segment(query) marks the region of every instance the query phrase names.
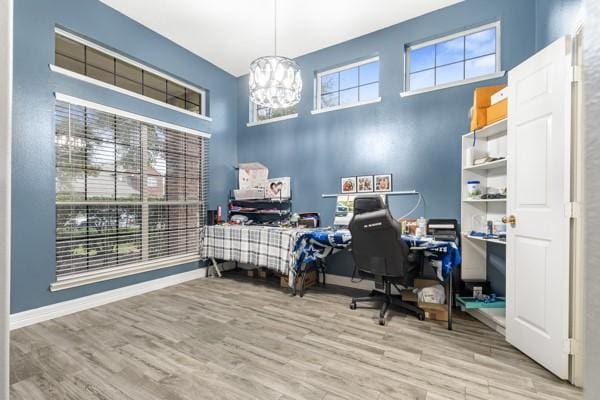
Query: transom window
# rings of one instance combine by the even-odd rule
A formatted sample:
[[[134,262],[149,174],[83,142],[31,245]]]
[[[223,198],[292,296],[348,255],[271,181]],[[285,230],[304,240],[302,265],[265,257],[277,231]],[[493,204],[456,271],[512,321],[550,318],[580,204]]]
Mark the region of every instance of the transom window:
[[[341,108],[349,106],[372,102],[379,99],[379,57],[375,57],[367,60],[326,71],[321,72],[316,75],[317,83],[316,104],[317,110]]]
[[[195,88],[176,79],[165,76],[161,73],[110,51],[67,32],[57,29],[55,33],[55,65],[65,69],[158,101],[196,114],[205,115],[205,94],[202,90]]]
[[[407,91],[417,91],[437,87],[445,87],[467,82],[489,78],[500,71],[500,23],[497,22],[459,33],[451,35],[432,41],[410,46],[406,49],[406,85]]]
[[[260,106],[250,101],[249,106],[250,113],[249,114],[249,122],[254,123],[267,122],[271,120],[275,121],[287,117],[292,117],[297,115],[297,105],[289,107],[276,109],[274,108]]]

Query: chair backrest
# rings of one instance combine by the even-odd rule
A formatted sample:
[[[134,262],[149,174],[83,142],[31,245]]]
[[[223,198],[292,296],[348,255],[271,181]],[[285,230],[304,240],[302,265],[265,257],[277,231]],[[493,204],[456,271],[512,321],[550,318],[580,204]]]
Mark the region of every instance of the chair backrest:
[[[369,197],[357,197],[354,201],[354,215],[349,224],[349,229],[352,235],[352,254],[356,265],[359,270],[380,277],[404,277],[412,268],[408,261],[409,248],[401,238],[401,225],[393,219],[389,211],[379,196]]]

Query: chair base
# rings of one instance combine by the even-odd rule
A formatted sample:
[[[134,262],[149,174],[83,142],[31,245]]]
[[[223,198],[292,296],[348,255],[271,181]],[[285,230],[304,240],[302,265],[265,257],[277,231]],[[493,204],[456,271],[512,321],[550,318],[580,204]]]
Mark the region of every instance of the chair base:
[[[397,296],[391,295],[390,284],[386,282],[386,293],[374,289],[367,297],[360,297],[352,298],[350,305],[351,310],[357,308],[356,304],[360,302],[380,302],[381,306],[379,316],[379,325],[385,325],[386,318],[386,314],[390,306],[393,305],[398,307],[404,310],[415,314],[417,318],[421,321],[425,319],[425,312],[420,308],[412,304],[403,301]]]

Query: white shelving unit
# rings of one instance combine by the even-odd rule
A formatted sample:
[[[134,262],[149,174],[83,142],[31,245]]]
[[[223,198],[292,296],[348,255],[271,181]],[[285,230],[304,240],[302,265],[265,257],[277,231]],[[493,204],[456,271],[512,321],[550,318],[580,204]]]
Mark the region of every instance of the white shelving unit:
[[[468,235],[472,231],[485,231],[485,225],[487,221],[499,222],[506,213],[506,199],[473,199],[468,197],[467,182],[473,180],[480,181],[483,194],[487,193],[489,188],[501,189],[507,186],[507,120],[505,119],[474,132],[470,132],[462,136],[462,166],[461,191],[462,195],[461,208],[462,256],[461,279],[466,280],[486,280],[487,247],[488,243],[503,244],[506,242],[495,239],[485,239]],[[467,311],[473,316],[499,332],[504,331],[505,309],[478,309]],[[504,157],[502,159],[478,165],[467,165],[466,160],[467,149],[474,146],[478,150],[493,158]]]

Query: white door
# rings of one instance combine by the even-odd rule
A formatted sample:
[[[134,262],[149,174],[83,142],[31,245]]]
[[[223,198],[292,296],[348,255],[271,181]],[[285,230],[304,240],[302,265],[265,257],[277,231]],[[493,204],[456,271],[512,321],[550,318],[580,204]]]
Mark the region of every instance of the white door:
[[[562,379],[567,379],[569,368],[569,296],[570,178],[571,47],[569,38],[564,37],[550,45],[509,72],[508,162],[507,167],[507,216],[514,216],[515,224],[507,224],[506,317],[506,337],[509,342]]]

